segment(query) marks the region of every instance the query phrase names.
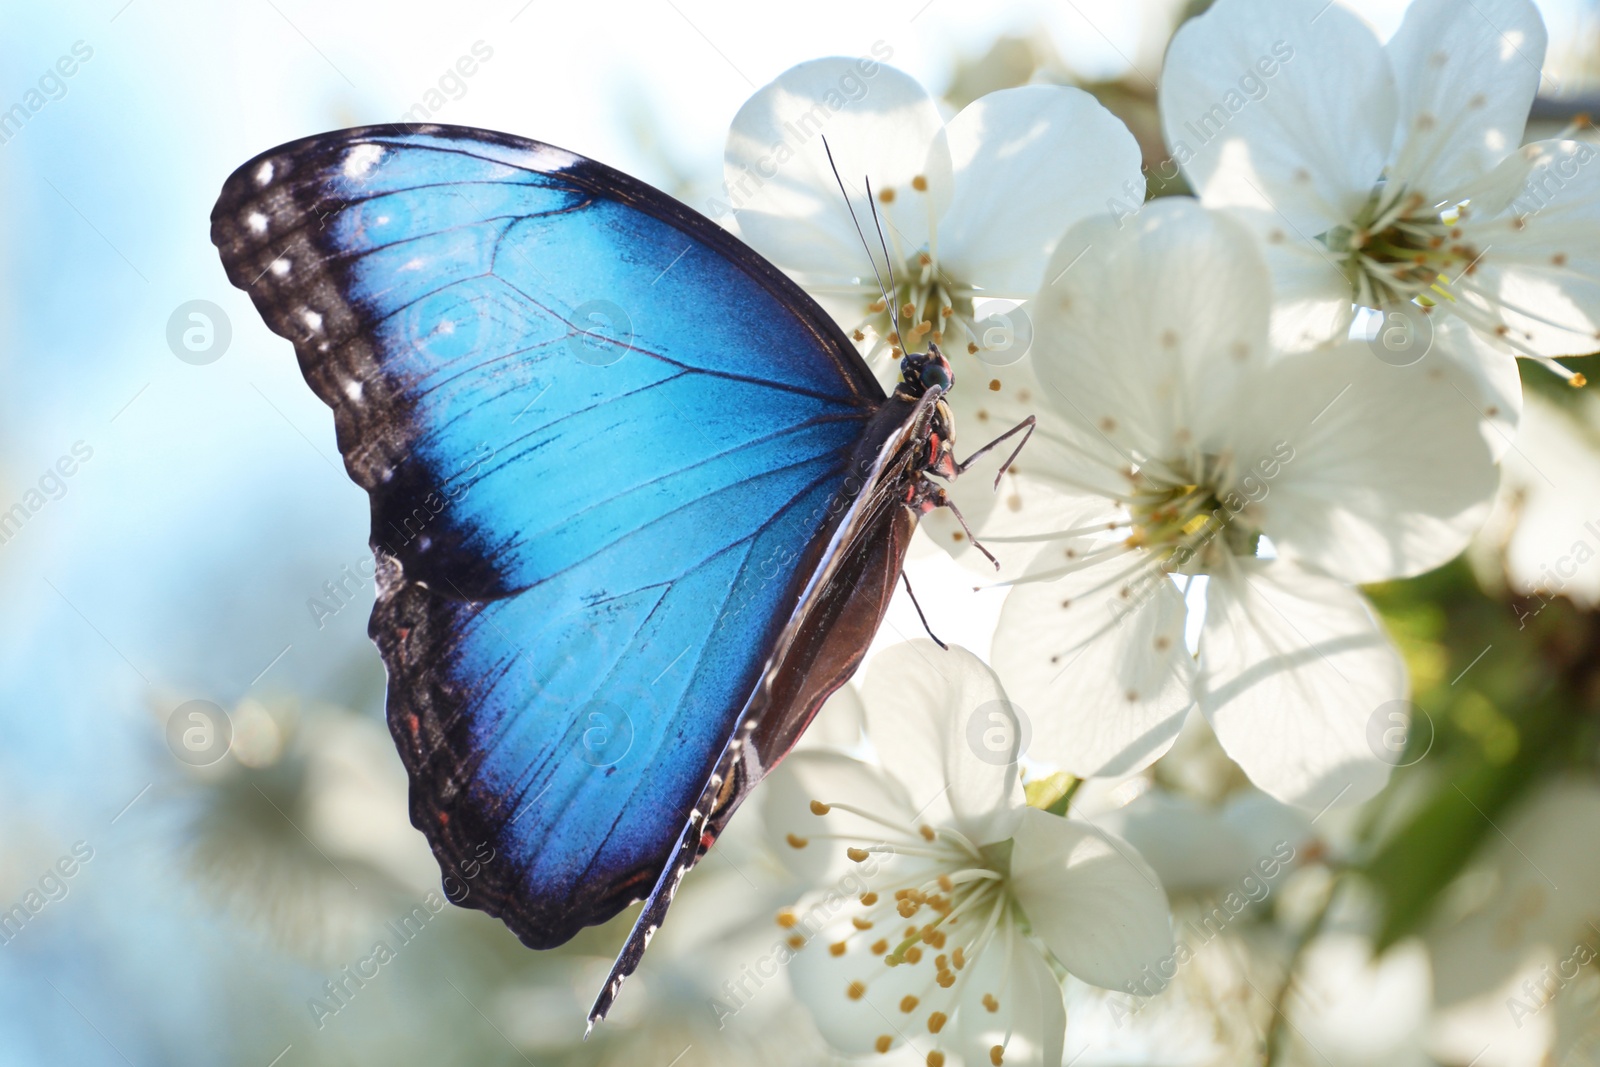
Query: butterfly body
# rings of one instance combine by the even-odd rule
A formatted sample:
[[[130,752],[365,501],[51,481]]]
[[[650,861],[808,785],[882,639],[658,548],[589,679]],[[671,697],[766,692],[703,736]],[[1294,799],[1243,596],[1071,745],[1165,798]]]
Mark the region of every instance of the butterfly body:
[[[733,237],[669,197],[605,166],[539,143],[468,128],[386,126],[340,131],[280,146],[243,165],[227,182],[213,214],[213,236],[232,282],[248,292],[271,329],[293,341],[305,379],[332,410],[348,473],[369,495],[378,582],[369,630],[389,670],[388,723],[411,779],[411,820],[425,833],[446,876],[472,865],[471,894],[457,901],[501,917],[530,947],[549,948],[644,897],[647,903],[591,1018],[600,1018],[660,921],[684,872],[710,847],[741,801],[792,747],[827,696],[851,676],[886,612],[918,516],[949,501],[931,478],[960,473],[950,451],[949,368],[937,351],[906,357],[900,387],[886,397],[847,337],[799,287]]]

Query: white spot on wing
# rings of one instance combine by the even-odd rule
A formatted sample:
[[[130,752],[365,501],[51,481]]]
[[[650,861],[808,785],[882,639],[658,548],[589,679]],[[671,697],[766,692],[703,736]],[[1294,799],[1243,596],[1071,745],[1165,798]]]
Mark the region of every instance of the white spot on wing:
[[[268,217],[264,214],[260,212],[252,212],[248,217],[247,222],[251,231],[258,234],[265,233],[268,227]]]
[[[344,390],[349,398],[353,400],[360,400],[363,394],[363,384],[359,381],[352,380],[346,383]]]
[[[302,317],[307,326],[314,331],[320,331],[323,323],[323,318],[319,312],[308,309],[302,312]]]
[[[350,178],[363,178],[381,160],[384,150],[380,144],[366,143],[354,147],[346,154],[343,165],[343,174]]]
[[[258,185],[263,186],[267,185],[272,180],[274,173],[274,166],[271,161],[267,161],[260,164],[255,175],[255,179]]]
[[[274,275],[280,277],[286,276],[290,270],[290,262],[286,259],[280,257],[272,261],[270,268]]]

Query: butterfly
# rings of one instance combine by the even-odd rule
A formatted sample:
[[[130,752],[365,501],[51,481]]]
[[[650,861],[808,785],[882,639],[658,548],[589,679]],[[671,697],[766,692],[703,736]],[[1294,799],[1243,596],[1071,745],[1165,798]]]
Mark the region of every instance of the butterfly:
[[[598,162],[535,141],[464,127],[392,125],[343,130],[292,142],[257,156],[228,177],[212,215],[212,236],[231,282],[248,293],[270,329],[293,342],[305,380],[332,410],[347,473],[369,495],[378,592],[368,628],[388,669],[387,721],[411,780],[410,817],[431,843],[452,899],[496,915],[531,948],[551,948],[641,899],[646,902],[588,1019],[602,1019],[660,923],[683,876],[710,848],[740,803],[796,742],[825,699],[854,673],[888,606],[919,517],[951,502],[942,484],[1031,419],[959,463],[952,452],[951,366],[935,345],[903,357],[899,385],[887,396],[845,333],[795,283],[731,234],[669,196]]]

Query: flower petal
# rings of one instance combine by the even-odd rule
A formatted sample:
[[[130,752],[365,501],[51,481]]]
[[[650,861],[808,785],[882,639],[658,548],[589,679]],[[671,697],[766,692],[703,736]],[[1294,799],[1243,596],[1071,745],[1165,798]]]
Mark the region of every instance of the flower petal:
[[[905,786],[919,819],[937,826],[949,819],[977,845],[1007,838],[1023,800],[1017,761],[1024,737],[1014,708],[994,671],[971,653],[955,645],[947,651],[924,639],[887,647],[871,661],[863,690],[867,730],[885,769]]]
[[[1255,858],[1241,834],[1234,831],[1215,811],[1186,796],[1155,788],[1097,820],[1097,824],[1132,844],[1157,873],[1163,886],[1172,893],[1195,892],[1222,886],[1231,888],[1242,876],[1250,872]]]
[[[1053,544],[1033,562],[1028,578],[1009,592],[995,634],[991,658],[1034,728],[1030,755],[1084,777],[1132,773],[1152,763],[1171,746],[1192,703],[1193,661],[1184,643],[1185,606],[1182,595],[1154,561],[1128,553],[1052,581],[1040,580],[1065,562],[1068,550],[1084,555],[1107,544],[1080,537]]]
[[[1125,126],[1088,93],[1075,88],[1037,85],[992,92],[965,107],[944,130],[954,174],[952,200],[937,228],[939,263],[949,276],[992,292],[1021,298],[1032,294],[1059,237],[1081,218],[1106,212],[1108,201],[1121,197],[1129,214],[1143,202],[1145,188],[1139,146]]]
[[[1539,87],[1546,43],[1545,26],[1532,0],[1412,0],[1399,29],[1387,45],[1398,92],[1398,115],[1391,177],[1426,195],[1431,203],[1460,202],[1467,183],[1486,173],[1521,144],[1528,114]]]
[[[992,1063],[992,1048],[1000,1046],[1005,1067],[1060,1067],[1067,1020],[1062,988],[1038,949],[1009,922],[1004,922],[993,941],[964,972],[961,1004],[953,1024],[965,1063],[975,1065]],[[999,1007],[991,1013],[983,997],[989,996]]]
[[[1206,13],[1187,22],[1175,35],[1167,53],[1159,101],[1168,144],[1203,200],[1210,206],[1266,207],[1281,212],[1286,224],[1306,240],[1352,218],[1371,194],[1384,169],[1394,132],[1395,82],[1389,61],[1371,30],[1351,10],[1327,0],[1220,0]]]
[[[1337,801],[1351,804],[1373,795],[1386,783],[1390,766],[1376,756],[1367,737],[1368,722],[1388,705],[1407,699],[1408,685],[1404,664],[1358,591],[1341,582],[1277,561],[1240,559],[1227,573],[1214,575],[1208,587],[1207,616],[1201,633],[1201,706],[1224,749],[1262,790],[1282,801],[1315,810]]]
[[[846,683],[828,698],[797,744],[796,749],[819,748],[841,750],[849,750],[859,744],[864,726],[864,706],[855,684]]]
[[[1036,327],[1035,370],[1044,388],[1043,399],[1089,437],[1102,436],[1126,453],[1167,456],[1183,453],[1217,429],[1230,426],[1235,415],[1225,403],[1242,380],[1265,362],[1271,297],[1271,279],[1254,239],[1243,223],[1184,198],[1166,198],[1150,204],[1131,220],[1092,219],[1076,226],[1058,248],[1032,312]]]
[[[811,840],[826,835],[852,838],[864,846],[883,841],[893,833],[877,822],[837,809],[818,817],[810,807],[813,801],[848,805],[891,819],[910,821],[917,811],[901,786],[877,767],[837,752],[803,750],[792,753],[763,783],[758,793],[771,846],[791,871],[813,884],[834,880],[856,867],[845,855],[846,844],[836,840]]]
[[[1242,406],[1234,442],[1239,491],[1258,501],[1244,508],[1248,523],[1270,537],[1280,556],[1298,560],[1351,582],[1370,582],[1417,574],[1446,562],[1461,551],[1487,515],[1498,479],[1474,382],[1444,352],[1428,354],[1412,366],[1396,367],[1383,362],[1367,344],[1357,342],[1279,359],[1252,383],[1253,399]]]
[[[1012,891],[1028,917],[1033,930],[1072,974],[1091,984],[1119,990],[1173,951],[1167,898],[1153,870],[1130,844],[1097,828],[1029,808],[1016,832],[1012,862]]]
[[[1501,188],[1515,184],[1518,191],[1502,215],[1491,220],[1472,218],[1465,226],[1475,247],[1485,250],[1463,285],[1480,296],[1490,320],[1504,325],[1490,328],[1492,341],[1514,343],[1519,350],[1555,357],[1590,353],[1600,346],[1600,167],[1594,163],[1600,151],[1584,142],[1551,140],[1529,144],[1495,171],[1489,182]]]
[[[1325,245],[1292,229],[1276,211],[1236,207],[1230,213],[1248,224],[1260,239],[1272,280],[1275,299],[1272,312],[1271,339],[1274,350],[1297,352],[1347,340],[1353,316],[1352,285]]]
[[[822,139],[825,135],[861,223],[875,247],[862,179],[869,176],[876,193],[894,198],[879,207],[886,220],[886,236],[907,254],[927,242],[929,212],[940,213],[949,190],[931,186],[926,194],[913,191],[911,179],[923,172],[942,122],[935,102],[915,79],[894,68],[862,58],[831,57],[798,64],[755,93],[734,117],[725,154],[725,181],[743,238],[782,268],[816,279],[848,280],[870,272],[868,258],[830,166]]]

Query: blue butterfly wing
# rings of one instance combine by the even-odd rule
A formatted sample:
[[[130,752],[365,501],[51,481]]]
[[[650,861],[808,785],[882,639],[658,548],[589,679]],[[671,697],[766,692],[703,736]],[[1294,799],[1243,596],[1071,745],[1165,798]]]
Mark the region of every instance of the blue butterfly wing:
[[[232,282],[249,292],[271,329],[293,341],[306,379],[332,408],[348,472],[369,493],[381,581],[370,627],[390,671],[389,724],[412,778],[412,819],[430,839],[454,900],[498,914],[531,947],[552,947],[646,894],[658,878],[733,731],[849,493],[844,487],[885,398],[848,340],[809,297],[738,241],[669,197],[604,166],[538,143],[462,127],[368,127],[301,140],[260,155],[229,178],[213,215],[213,235]]]

